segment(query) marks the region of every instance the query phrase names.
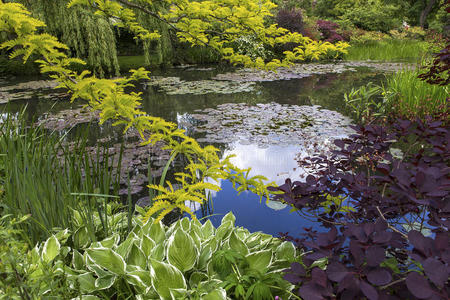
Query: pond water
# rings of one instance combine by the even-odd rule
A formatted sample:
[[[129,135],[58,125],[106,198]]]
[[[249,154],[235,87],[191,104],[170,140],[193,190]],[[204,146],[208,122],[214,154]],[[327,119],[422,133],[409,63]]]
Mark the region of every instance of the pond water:
[[[298,179],[304,173],[295,160],[300,155],[312,154],[322,144],[331,143],[332,139],[348,134],[349,115],[343,101],[344,93],[370,82],[379,83],[386,77],[380,69],[357,65],[334,68],[323,68],[315,73],[310,70],[303,76],[303,69],[296,73],[280,73],[263,79],[258,73],[249,77],[229,76],[230,69],[222,69],[211,66],[201,67],[189,66],[153,71],[154,83],[146,83],[136,88],[143,93],[142,107],[146,112],[176,123],[204,143],[211,143],[220,149],[223,157],[232,154],[237,156],[232,161],[240,168],[252,168],[251,175],[261,174],[281,185],[287,177]],[[229,182],[219,182],[222,190],[212,194],[212,204],[206,209],[196,211],[199,218],[209,217],[216,227],[227,212],[232,211],[236,217],[236,225],[245,227],[252,231],[261,231],[275,235],[285,231],[295,236],[300,234],[304,227],[315,227],[314,223],[307,221],[280,203],[261,203],[258,196],[248,192],[237,194]],[[4,113],[17,113],[24,104],[28,105],[26,115],[30,120],[34,118],[41,119],[46,115],[66,112],[58,117],[61,122],[74,122],[72,116],[81,103],[70,104],[66,95],[49,90],[54,84],[39,78],[0,79],[0,103],[10,102],[7,106],[3,103]],[[114,136],[114,141],[120,141],[120,133],[110,126],[100,127],[94,123],[90,127],[89,136],[93,145],[99,139]],[[87,126],[81,117],[74,130]]]

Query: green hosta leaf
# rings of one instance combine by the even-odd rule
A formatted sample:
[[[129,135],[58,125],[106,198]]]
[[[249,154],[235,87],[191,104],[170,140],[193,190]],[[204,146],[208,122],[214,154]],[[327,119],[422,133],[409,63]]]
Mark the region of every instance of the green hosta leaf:
[[[100,277],[95,280],[95,287],[99,290],[107,289],[111,287],[115,282],[117,278],[117,276],[113,274],[110,274],[103,277]]]
[[[147,257],[142,250],[133,243],[127,258],[127,264],[138,266],[144,270],[147,268]]]
[[[201,239],[199,235],[194,231],[196,230],[191,230],[189,233],[190,236],[193,240],[195,244],[197,249],[200,249],[201,245]]]
[[[227,299],[227,295],[226,291],[222,288],[219,288],[203,296],[201,296],[201,300],[225,300]]]
[[[233,229],[234,229],[233,224],[231,221],[226,221],[228,222],[223,223],[217,228],[215,237],[219,240],[218,241],[226,240]]]
[[[203,248],[200,253],[197,263],[197,269],[200,270],[205,270],[207,266],[207,264],[212,255],[212,251],[210,246],[208,245],[204,247]]]
[[[202,245],[204,247],[208,246],[210,247],[212,252],[216,251],[218,247],[218,243],[217,239],[213,236],[211,239]]]
[[[75,244],[76,245],[80,248],[84,248],[88,246],[89,245],[91,241],[86,227],[85,226],[81,226],[83,227],[78,228],[73,235],[73,239]]]
[[[199,283],[208,279],[208,278],[207,274],[200,272],[195,272],[193,273],[192,273],[189,279],[189,286],[192,288],[196,287]]]
[[[128,272],[126,276],[126,280],[131,284],[132,284],[141,288],[145,291],[147,288],[151,286],[151,279],[150,272],[143,270],[133,270],[135,271]]]
[[[152,249],[150,256],[150,258],[151,258],[155,259],[159,261],[163,261],[165,257],[164,252],[164,245],[162,244],[160,244],[158,245]]]
[[[85,265],[83,257],[75,248],[73,251],[72,264],[73,268],[79,270],[83,269]]]
[[[193,268],[197,260],[198,252],[197,248],[193,240],[187,233],[180,229],[179,229],[169,238],[167,246],[167,259],[169,263],[176,267],[183,272],[190,270]]]
[[[130,234],[125,241],[120,244],[115,250],[121,257],[127,257],[131,249],[131,247],[136,239],[135,236],[137,236],[133,233],[130,233]]]
[[[255,248],[258,246],[260,246],[260,232],[255,232],[248,236],[245,242],[246,244],[250,249]]]
[[[64,229],[66,230],[61,230],[56,233],[55,236],[58,240],[60,243],[64,244],[70,236],[71,235],[68,229]]]
[[[148,236],[157,244],[164,242],[165,238],[165,230],[163,224],[160,222],[156,223],[153,223],[151,227],[150,226],[150,231],[148,232]]]
[[[231,222],[233,227],[235,226],[235,221],[236,219],[232,212],[231,211],[228,213],[222,218],[221,225],[227,222]]]
[[[121,275],[125,273],[126,264],[123,258],[117,253],[111,249],[105,248],[94,248],[92,249],[87,249],[86,251],[88,256],[93,262],[99,266],[104,268],[116,274]]]
[[[106,277],[112,274],[110,271],[106,271],[102,268],[94,263],[89,259],[87,259],[87,268],[93,272],[98,276],[96,277]]]
[[[189,218],[185,218],[187,217],[180,219],[180,225],[181,227],[185,232],[189,232],[191,227],[190,221]]]
[[[171,299],[170,289],[186,289],[186,283],[183,275],[180,270],[173,266],[169,264],[150,259],[150,274],[152,278],[152,286],[158,293],[162,299]]]
[[[100,242],[101,247],[108,248],[112,248],[115,246],[117,246],[120,240],[120,235],[116,233],[115,234],[108,238],[107,238]]]
[[[212,236],[214,236],[215,230],[215,229],[210,220],[209,219],[202,225],[201,230],[203,239],[208,239]]]
[[[79,286],[81,291],[89,293],[96,290],[95,283],[95,279],[92,272],[88,272],[83,274],[72,276],[68,276],[69,280],[73,283],[71,283],[71,287],[74,288],[75,286],[75,282],[80,285]]]
[[[170,294],[172,299],[186,299],[187,291],[186,289],[170,289]]]
[[[266,269],[270,266],[272,259],[272,251],[270,250],[262,250],[264,251],[260,251],[252,253],[246,256],[246,259],[249,265],[249,268],[255,270],[259,271],[264,273]]]
[[[43,247],[42,252],[42,258],[45,262],[49,263],[49,262],[53,261],[54,258],[59,255],[60,249],[61,247],[59,241],[54,235],[49,238],[48,238]]]
[[[77,298],[73,298],[70,300],[102,300],[96,296],[92,295],[81,295],[79,296],[75,297]]]
[[[141,241],[140,247],[147,258],[148,257],[149,257],[153,248],[156,246],[155,242],[148,236],[144,234]]]
[[[328,257],[324,257],[324,258],[319,259],[315,261],[311,264],[311,268],[315,267],[319,267],[320,269],[325,270],[328,264]]]
[[[231,249],[238,252],[244,256],[248,254],[248,249],[244,242],[240,240],[240,239],[236,234],[234,230],[231,234],[229,239],[228,242]]]
[[[279,246],[278,247],[275,252],[275,257],[278,259],[292,260],[295,258],[296,252],[295,246],[290,242],[286,241]]]

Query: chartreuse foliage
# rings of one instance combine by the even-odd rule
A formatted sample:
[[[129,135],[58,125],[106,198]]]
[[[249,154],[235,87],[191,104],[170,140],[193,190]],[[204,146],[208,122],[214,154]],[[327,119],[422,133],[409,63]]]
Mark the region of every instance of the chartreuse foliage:
[[[30,17],[30,13],[21,5],[16,3],[4,3],[0,1],[0,30],[16,37],[1,44],[0,49],[9,49],[11,58],[22,56],[25,62],[32,54],[42,57],[38,62],[42,71],[59,82],[59,87],[67,89],[72,96],[72,100],[83,99],[91,109],[100,111],[100,124],[110,120],[115,125],[123,125],[126,131],[131,127],[137,129],[146,144],[164,141],[167,149],[171,149],[173,156],[184,155],[189,162],[184,172],[177,174],[176,180],[182,184],[183,188],[180,192],[169,191],[164,186],[154,187],[163,192],[146,215],[146,220],[158,210],[162,212],[156,220],[158,221],[175,207],[196,217],[179,197],[186,197],[200,203],[204,198],[201,194],[205,188],[219,189],[203,182],[207,177],[215,180],[228,179],[239,186],[240,190],[250,190],[259,194],[262,198],[264,194],[268,195],[267,186],[263,183],[264,177],[248,178],[248,170],[240,170],[230,163],[229,157],[221,161],[217,154],[219,150],[211,146],[202,148],[195,140],[184,135],[183,130],[177,129],[175,124],[167,122],[160,118],[149,116],[140,109],[140,93],[126,93],[124,88],[133,86],[132,82],[142,79],[148,79],[148,72],[143,69],[131,70],[129,77],[114,79],[100,79],[90,75],[90,71],[76,72],[70,69],[71,64],[85,64],[82,60],[68,57],[63,51],[67,50],[67,46],[59,42],[55,37],[40,31],[46,25],[37,19]],[[264,27],[264,18],[274,6],[266,0],[258,5],[251,1],[242,2],[232,1],[226,3],[205,1],[201,2],[175,1],[169,14],[159,17],[168,21],[179,18],[177,25],[182,30],[178,32],[180,39],[195,44],[202,42],[213,46],[232,62],[252,66],[271,68],[308,57],[317,58],[329,49],[342,51],[347,46],[343,44],[336,46],[313,42],[296,33],[290,33],[275,26]],[[302,44],[292,52],[287,53],[284,62],[273,61],[266,64],[260,58],[253,62],[248,56],[235,54],[226,44],[243,33],[252,30],[263,42],[271,45],[287,42],[297,42]],[[116,25],[125,27],[134,33],[138,39],[153,39],[159,37],[157,32],[149,32],[137,23],[133,11],[123,7],[115,1],[102,0],[98,1],[72,1],[70,5],[94,5],[97,14],[102,14],[120,20]],[[217,29],[223,33],[215,36],[210,33],[212,29],[208,22],[214,19],[218,19]]]
[[[153,38],[157,33],[148,31],[136,23],[136,17],[132,9],[137,9],[168,24],[176,33],[180,41],[196,45],[212,47],[226,59],[235,64],[242,64],[249,67],[266,68],[274,68],[288,65],[295,61],[309,59],[318,59],[323,55],[331,52],[337,55],[345,52],[348,44],[340,42],[334,45],[327,42],[317,42],[296,32],[291,32],[274,24],[268,26],[266,19],[272,16],[272,10],[277,6],[269,0],[258,1],[250,0],[242,1],[238,0],[224,1],[217,0],[203,1],[189,1],[185,0],[165,1],[169,7],[168,12],[156,12],[152,10],[152,1],[148,0],[141,1],[81,0],[71,0],[69,6],[80,5],[90,6],[100,14],[119,19],[119,25],[124,27],[135,33],[137,38],[142,39]],[[230,46],[243,36],[253,36],[263,45],[274,46],[278,44],[295,43],[299,45],[291,51],[286,51],[282,59],[274,59],[267,63],[261,58],[252,59],[251,55],[247,53],[238,53]]]
[[[35,247],[25,255],[27,268],[20,273],[21,278],[30,286],[35,286],[34,296],[61,296],[60,291],[50,289],[54,283],[42,279],[51,271],[54,278],[64,278],[65,289],[84,299],[110,299],[115,298],[158,299],[273,299],[276,295],[287,299],[293,286],[282,278],[283,270],[295,261],[300,261],[301,257],[291,242],[285,242],[263,233],[250,233],[245,229],[234,226],[235,217],[230,212],[222,219],[222,223],[216,230],[209,220],[204,225],[196,220],[182,219],[168,227],[150,220],[144,224],[138,219],[134,219],[135,228],[123,239],[116,233],[99,242],[95,242],[84,248],[75,249],[70,247],[74,235],[68,231],[61,231]],[[16,299],[19,295],[19,285],[12,284],[2,295]],[[0,269],[9,280],[13,275],[13,267],[9,260]],[[1,234],[4,228],[0,227]]]

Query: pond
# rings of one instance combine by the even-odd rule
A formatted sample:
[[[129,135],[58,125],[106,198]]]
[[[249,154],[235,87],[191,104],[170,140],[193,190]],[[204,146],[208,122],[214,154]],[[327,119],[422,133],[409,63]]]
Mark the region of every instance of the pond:
[[[385,77],[385,72],[401,67],[397,64],[350,63],[299,65],[291,70],[282,70],[276,73],[245,70],[224,69],[216,66],[184,66],[151,72],[154,79],[138,86],[137,90],[142,92],[142,107],[149,114],[174,122],[204,144],[212,144],[219,148],[222,156],[235,155],[232,161],[240,168],[252,168],[251,175],[261,174],[280,185],[287,178],[300,179],[305,172],[297,164],[297,157],[328,151],[333,139],[345,136],[352,133],[348,126],[352,121],[343,101],[344,93],[370,82],[381,83]],[[55,83],[42,78],[11,78],[0,80],[0,100],[6,113],[16,113],[27,103],[26,117],[48,123],[50,128],[62,130],[73,127],[71,134],[85,127],[95,116],[87,115],[79,110],[80,103],[70,103],[63,92],[51,90]],[[196,211],[199,218],[209,218],[216,227],[223,216],[231,210],[236,217],[236,225],[245,227],[252,231],[262,231],[276,236],[281,232],[287,232],[295,236],[300,234],[304,227],[316,227],[314,223],[301,218],[288,207],[276,202],[261,203],[259,197],[249,192],[244,192],[239,195],[233,189],[230,182],[219,182],[222,190],[211,194],[211,204],[206,208]],[[109,125],[100,127],[93,121],[89,130],[90,142],[94,145],[99,141],[106,140],[112,145],[120,145],[121,133]],[[146,170],[145,150],[129,155],[130,168]],[[136,199],[145,195],[146,178],[137,179]],[[168,153],[155,152],[160,161],[157,165],[161,169],[168,157]],[[139,146],[135,140],[129,139],[127,148],[134,152]]]

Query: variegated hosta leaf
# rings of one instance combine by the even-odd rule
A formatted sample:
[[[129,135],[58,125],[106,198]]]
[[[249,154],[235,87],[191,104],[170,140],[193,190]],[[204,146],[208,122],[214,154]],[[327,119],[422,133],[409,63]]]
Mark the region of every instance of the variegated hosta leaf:
[[[285,241],[279,246],[278,247],[275,252],[275,255],[277,259],[284,259],[289,260],[296,256],[296,250],[294,245],[290,242]]]
[[[231,249],[245,256],[246,255],[247,255],[249,251],[247,247],[244,242],[240,240],[240,238],[236,235],[235,231],[233,231],[230,236],[228,242]]]
[[[169,264],[165,263],[152,259],[150,259],[150,274],[152,278],[152,284],[153,288],[157,291],[161,299],[171,299],[170,289],[185,289],[187,288],[184,276],[177,268]]]
[[[59,255],[61,246],[57,238],[54,235],[47,239],[42,250],[42,258],[45,262],[50,263],[55,257]]]
[[[267,269],[270,265],[272,261],[272,251],[270,250],[264,250],[256,252],[250,254],[246,256],[246,259],[249,265],[249,268],[255,270],[262,272]]]
[[[212,291],[205,295],[202,295],[200,299],[203,300],[225,300],[227,299],[227,295],[226,291],[222,288],[217,288],[216,290]]]
[[[121,275],[125,274],[126,264],[124,260],[121,256],[111,249],[107,248],[94,248],[92,249],[87,249],[86,251],[89,259],[94,263],[101,267],[114,273],[115,274]]]
[[[168,262],[183,272],[191,270],[194,266],[197,260],[198,254],[198,250],[193,240],[186,232],[179,228],[171,237],[170,235],[167,245],[167,254],[166,254]]]

